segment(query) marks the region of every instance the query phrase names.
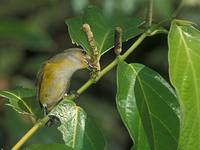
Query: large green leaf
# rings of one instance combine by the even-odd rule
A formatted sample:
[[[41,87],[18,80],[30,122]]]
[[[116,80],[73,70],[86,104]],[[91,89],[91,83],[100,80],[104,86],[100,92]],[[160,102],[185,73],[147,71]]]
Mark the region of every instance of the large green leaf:
[[[81,150],[101,150],[105,149],[105,145],[106,145],[104,137],[102,133],[92,120],[88,117],[87,118],[85,127],[84,140],[83,149]]]
[[[141,131],[141,129],[134,128],[134,124],[133,120],[139,116],[141,118],[142,126],[144,129],[149,145],[152,150],[176,150],[178,145],[179,129],[179,106],[177,98],[172,89],[166,81],[157,73],[141,64],[131,64],[129,65],[124,63],[119,65],[118,72],[121,76],[122,80],[118,78],[118,82],[122,84],[121,94],[118,99],[122,102],[124,101],[124,103],[118,103],[123,107],[119,108],[127,111],[121,115],[128,124],[130,129],[132,126],[133,133],[132,133],[135,140],[136,140],[136,132]],[[132,109],[137,106],[137,109]],[[132,125],[130,122],[132,119]]]
[[[91,29],[94,35],[99,53],[102,55],[114,46],[114,29],[116,26],[120,26],[123,30],[123,41],[127,41],[127,40],[136,36],[142,32],[137,26],[141,23],[141,21],[137,19],[133,18],[129,18],[115,17],[111,19],[106,18],[98,8],[92,6],[87,9],[86,10],[82,16],[66,20],[66,23],[68,26],[69,33],[73,43],[77,43],[75,44],[80,45],[89,53],[90,53],[90,48],[87,41],[86,37],[83,31],[82,30],[82,24],[87,23],[91,26]]]
[[[146,134],[150,143],[151,149],[156,150],[176,150],[178,145],[179,134],[180,124],[180,112],[179,107],[178,100],[173,90],[170,86],[159,74],[148,68],[142,65],[135,64],[131,66],[134,72],[139,66],[141,69],[136,78],[135,89],[134,88],[136,101]]]
[[[177,92],[180,101],[182,113],[182,121],[180,139],[179,145],[179,149],[184,150],[196,150],[200,148],[200,67],[199,63],[200,61],[200,31],[193,27],[191,23],[186,21],[174,20],[171,25],[171,26],[168,38],[169,50],[169,65],[170,79]]]
[[[16,111],[19,113],[29,115],[33,117],[36,117],[36,115],[33,109],[34,109],[34,105],[33,107],[31,100],[32,101],[34,100],[36,104],[36,100],[32,98],[35,94],[34,90],[20,87],[18,87],[13,90],[7,91],[0,91],[0,96],[8,99],[10,101],[6,105],[11,107]],[[38,110],[38,107],[37,108]]]
[[[49,116],[54,116],[58,117],[61,123],[61,124],[58,128],[58,130],[62,133],[64,142],[67,146],[71,147],[76,150],[83,150],[81,149],[90,150],[100,150],[104,149],[105,145],[104,137],[102,135],[98,128],[94,126],[88,118],[87,115],[83,109],[76,105],[73,101],[65,99],[61,102],[60,102],[58,106],[50,112]]]
[[[133,149],[138,150],[147,150],[149,149],[149,145],[146,136],[144,132],[144,129],[140,118],[138,109],[136,104],[135,93],[134,95],[135,78],[137,74],[140,70],[139,66],[135,72],[134,72],[131,67],[127,64],[123,62],[120,62],[117,69],[117,94],[116,98],[117,108],[124,123],[134,143]]]

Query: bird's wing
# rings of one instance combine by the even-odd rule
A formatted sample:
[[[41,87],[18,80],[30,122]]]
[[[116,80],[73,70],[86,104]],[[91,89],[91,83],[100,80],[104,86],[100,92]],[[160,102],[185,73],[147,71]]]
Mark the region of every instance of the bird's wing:
[[[41,103],[40,102],[40,92],[41,84],[43,76],[43,69],[45,66],[47,62],[43,63],[38,72],[36,80],[36,100],[39,101],[41,107],[43,107]]]

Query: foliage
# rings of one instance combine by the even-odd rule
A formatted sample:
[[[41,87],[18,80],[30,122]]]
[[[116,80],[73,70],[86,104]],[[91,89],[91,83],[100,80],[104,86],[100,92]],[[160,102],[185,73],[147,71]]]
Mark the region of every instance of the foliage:
[[[81,17],[79,17],[73,18],[65,21],[68,26],[69,33],[72,40],[72,43],[76,43],[77,45],[81,45],[89,54],[91,50],[88,44],[86,37],[83,32],[82,29],[82,24],[86,23],[90,25],[96,42],[97,48],[100,54],[102,55],[107,52],[107,51],[113,47],[114,39],[114,28],[118,26],[122,28],[123,32],[123,38],[122,36],[123,41],[126,41],[136,36],[142,32],[142,30],[137,27],[142,21],[135,18],[118,18],[110,19],[106,18],[98,8],[93,7],[89,7],[84,13]]]
[[[54,110],[50,112],[49,116],[55,116],[60,119],[61,124],[58,128],[58,130],[62,133],[63,137],[63,139],[66,145],[73,148],[74,149],[95,150],[93,149],[99,150],[104,149],[105,145],[104,138],[98,128],[94,126],[94,125],[89,118],[82,108],[76,105],[73,101],[66,99],[64,99]]]
[[[127,64],[122,62],[118,65],[117,78],[117,83],[118,87],[117,98],[116,98],[118,109],[123,120],[129,130],[129,134],[135,139],[135,149],[149,149],[149,145],[153,149],[176,149],[178,144],[179,128],[180,128],[179,117],[180,113],[179,106],[176,95],[175,95],[173,90],[163,78],[159,74],[144,66],[140,64]],[[165,137],[162,136],[165,135]]]
[[[20,87],[19,87],[15,89],[10,91],[0,91],[0,96],[8,99],[9,101],[10,102],[5,105],[12,107],[15,111],[17,111],[19,113],[28,115],[33,116],[35,117],[36,115],[32,110],[33,107],[33,110],[35,106],[32,106],[32,108],[29,104],[28,106],[28,103],[31,104],[30,100],[29,100],[31,97],[33,101],[33,98],[32,98],[35,94],[34,90]]]
[[[199,59],[200,57],[200,31],[193,26],[191,22],[178,20],[174,20],[171,26],[168,38],[169,50],[169,67],[170,79],[177,92],[178,97],[179,97],[182,110],[182,125],[179,144],[179,149],[183,149],[194,150],[200,148],[200,129],[199,131],[200,123],[200,115],[199,111],[200,103],[200,79],[199,81],[200,73]]]
[[[83,23],[87,23],[90,25],[96,41],[98,51],[102,55],[115,46],[114,43],[114,29],[117,25],[122,28],[123,32],[122,40],[124,42],[141,34],[140,42],[147,36],[153,36],[159,33],[168,33],[168,44],[169,48],[168,55],[170,84],[160,75],[155,71],[141,64],[133,63],[128,64],[123,60],[137,47],[138,41],[136,40],[136,47],[132,46],[125,52],[125,55],[119,56],[104,69],[99,79],[116,65],[118,65],[116,73],[117,79],[117,88],[116,101],[117,109],[133,143],[131,149],[138,150],[177,150],[197,150],[200,146],[200,116],[199,112],[200,102],[200,82],[199,78],[200,74],[199,60],[200,56],[200,32],[190,21],[176,20],[172,20],[169,32],[160,25],[163,23],[154,24],[146,30],[138,28],[142,21],[135,18],[122,18],[117,15],[115,17],[109,18],[102,13],[97,7],[90,7],[84,11],[82,16],[66,20],[71,41],[84,48],[91,55],[91,50],[86,37],[81,28]],[[7,107],[8,105],[18,113],[31,117],[35,127],[38,129],[44,126],[52,116],[57,118],[59,122],[57,129],[62,134],[63,143],[41,144],[31,144],[25,147],[28,149],[63,149],[86,150],[101,150],[106,148],[106,140],[103,134],[88,115],[86,110],[75,101],[69,98],[63,99],[48,115],[41,119],[41,113],[38,102],[35,99],[35,93],[33,89],[18,87],[13,90],[0,91],[0,96],[8,99]],[[27,47],[33,47],[37,46],[42,47],[49,47],[52,43],[50,38],[38,28],[29,29],[27,25],[12,21],[12,26],[18,26],[17,30],[6,31],[9,27],[5,21],[0,26],[0,33],[3,33],[10,38],[12,34],[7,33],[16,33],[12,38],[16,38],[20,42]],[[168,17],[171,12],[168,8],[164,16]],[[92,84],[92,78],[85,85]],[[35,42],[40,45],[34,45]]]

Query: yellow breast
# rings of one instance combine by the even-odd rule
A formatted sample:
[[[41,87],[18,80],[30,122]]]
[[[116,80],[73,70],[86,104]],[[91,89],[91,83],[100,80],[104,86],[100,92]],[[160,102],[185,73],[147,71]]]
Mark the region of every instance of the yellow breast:
[[[61,99],[65,92],[67,87],[68,87],[69,81],[64,76],[59,75],[63,73],[61,72],[65,70],[63,69],[69,65],[70,65],[70,62],[64,61],[59,61],[61,62],[52,63],[48,63],[43,67],[42,80],[40,86],[39,97],[40,101],[43,105],[45,103],[51,105],[52,105],[56,103]]]

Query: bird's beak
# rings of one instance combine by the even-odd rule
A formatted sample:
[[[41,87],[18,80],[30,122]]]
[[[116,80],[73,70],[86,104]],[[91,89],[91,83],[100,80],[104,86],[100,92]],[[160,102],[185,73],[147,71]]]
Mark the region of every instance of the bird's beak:
[[[85,55],[85,59],[88,66],[87,68],[91,71],[92,71],[94,67],[93,66],[90,61],[91,61],[91,57],[89,55]]]
[[[88,64],[88,70],[92,71],[94,67],[89,63]]]

